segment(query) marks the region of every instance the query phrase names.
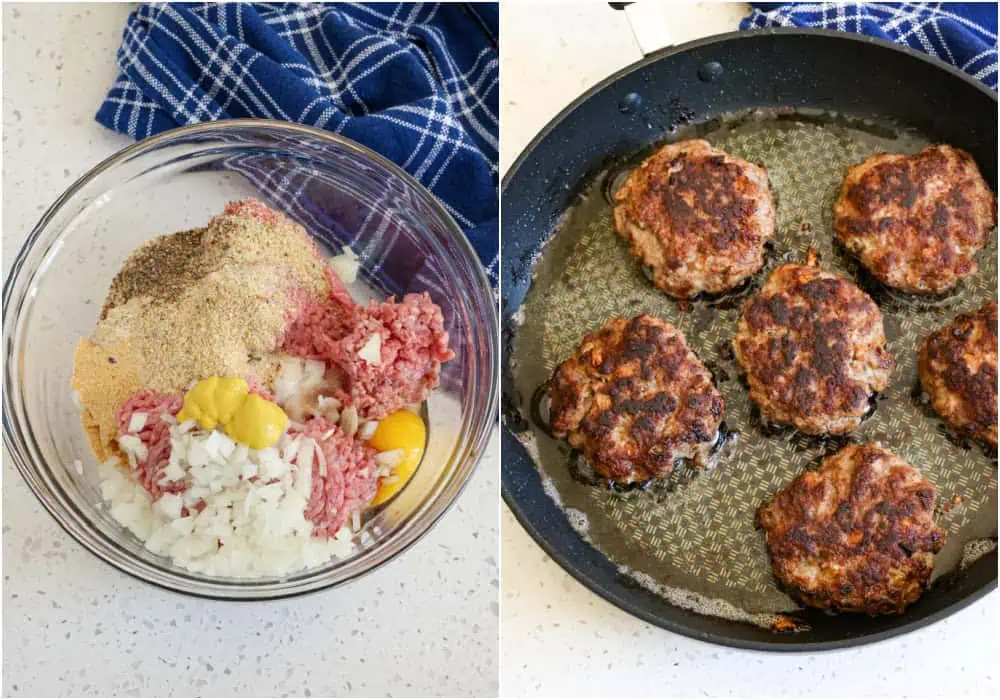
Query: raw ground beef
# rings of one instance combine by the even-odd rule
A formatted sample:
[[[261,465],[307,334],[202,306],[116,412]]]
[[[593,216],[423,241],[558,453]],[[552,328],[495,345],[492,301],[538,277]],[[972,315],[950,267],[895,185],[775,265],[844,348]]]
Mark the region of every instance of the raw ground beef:
[[[145,488],[155,501],[165,492],[178,493],[185,489],[185,484],[181,481],[168,482],[164,487],[157,483],[163,470],[169,461],[171,447],[169,436],[170,424],[162,419],[163,414],[177,415],[183,405],[183,396],[179,394],[167,394],[144,390],[134,395],[121,406],[116,414],[120,435],[126,434],[134,413],[146,413],[146,421],[142,429],[136,433],[147,450],[147,458],[139,463],[131,470],[135,480]]]
[[[282,350],[292,356],[325,361],[338,341],[349,333],[363,311],[332,271],[327,268],[326,275],[331,287],[330,296],[325,300],[319,301],[303,288],[296,288],[290,291],[292,314],[281,343]]]
[[[258,200],[251,198],[235,201],[226,204],[223,214],[229,216],[235,216],[255,220],[267,225],[275,225],[279,221],[277,212],[269,208]]]
[[[324,361],[339,386],[333,393],[343,404],[355,406],[362,418],[378,420],[408,404],[421,402],[438,383],[442,363],[455,355],[449,348],[440,307],[433,303],[427,293],[408,294],[398,303],[391,299],[381,303],[373,302],[366,308],[354,303],[339,282],[334,279],[331,283],[335,292],[323,303],[307,298],[301,301],[299,316],[288,326],[282,344],[282,350],[293,356]],[[381,362],[375,365],[360,358],[358,353],[375,332],[381,337]]]
[[[342,388],[334,395],[345,405],[355,405],[363,418],[378,420],[408,404],[422,402],[439,381],[441,364],[454,356],[448,345],[448,335],[444,330],[441,310],[426,293],[406,295],[399,304],[391,300],[381,303],[372,302],[355,328],[333,348],[328,360],[343,374]],[[378,332],[381,338],[381,363],[374,365],[360,358],[357,354],[372,334]]]
[[[345,435],[340,429],[322,418],[316,418],[307,422],[300,434],[315,439],[326,459],[326,473],[321,475],[318,459],[313,459],[311,498],[304,517],[315,524],[314,535],[332,537],[341,529],[351,515],[366,506],[374,497],[378,487],[378,475],[374,449]],[[322,437],[331,430],[331,435],[326,438]]]

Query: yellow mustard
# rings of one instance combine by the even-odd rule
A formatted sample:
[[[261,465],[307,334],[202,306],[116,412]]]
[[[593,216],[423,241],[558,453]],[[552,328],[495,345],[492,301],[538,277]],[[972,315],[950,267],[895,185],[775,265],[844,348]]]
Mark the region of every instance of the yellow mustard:
[[[287,415],[278,405],[255,394],[250,394],[225,427],[226,433],[235,440],[245,444],[254,449],[263,449],[276,443],[284,432],[288,421]]]
[[[237,441],[253,449],[263,449],[276,443],[285,430],[288,420],[287,415],[278,405],[250,392],[247,382],[241,378],[210,377],[199,381],[185,394],[183,406],[177,417],[179,421],[196,420],[203,430],[212,430],[221,425],[224,432]]]

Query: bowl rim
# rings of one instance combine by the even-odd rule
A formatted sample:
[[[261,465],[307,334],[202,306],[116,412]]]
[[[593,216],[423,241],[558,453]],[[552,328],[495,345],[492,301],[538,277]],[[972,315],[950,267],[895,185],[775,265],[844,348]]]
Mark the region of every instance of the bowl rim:
[[[23,282],[24,266],[28,255],[57,212],[95,178],[132,157],[180,137],[239,129],[253,129],[285,134],[300,134],[324,140],[362,156],[399,178],[424,200],[434,214],[440,218],[449,237],[470,264],[473,285],[480,293],[481,306],[486,312],[484,330],[491,341],[489,351],[477,355],[487,363],[489,380],[484,403],[484,420],[481,429],[469,436],[459,462],[471,461],[471,466],[439,511],[431,514],[421,528],[403,530],[394,551],[375,558],[368,567],[335,581],[311,580],[297,590],[230,595],[224,592],[228,582],[210,584],[223,592],[186,589],[181,585],[190,574],[172,574],[167,580],[155,580],[143,573],[149,565],[134,571],[124,568],[98,546],[105,537],[99,534],[93,542],[70,528],[68,516],[42,495],[48,488],[35,479],[28,463],[32,459],[17,448],[10,410],[10,391],[3,391],[3,445],[21,477],[42,506],[62,529],[94,556],[132,578],[168,591],[196,598],[244,602],[294,598],[345,585],[382,567],[407,551],[430,532],[461,496],[482,461],[490,438],[498,426],[499,389],[496,379],[499,372],[499,314],[484,266],[461,228],[436,196],[415,178],[389,159],[368,147],[341,135],[314,127],[281,120],[261,119],[225,119],[178,127],[132,143],[103,159],[80,176],[59,195],[45,211],[21,244],[4,281],[2,292],[2,316],[4,387],[10,382],[9,364],[15,357],[12,346],[12,337],[19,314],[10,309],[17,283]],[[26,289],[17,300],[18,313],[26,293]],[[237,586],[247,586],[251,581],[238,581]]]

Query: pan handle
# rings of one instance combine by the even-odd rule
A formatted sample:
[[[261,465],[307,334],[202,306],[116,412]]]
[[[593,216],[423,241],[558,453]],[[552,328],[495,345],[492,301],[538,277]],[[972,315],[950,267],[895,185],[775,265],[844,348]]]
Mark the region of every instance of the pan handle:
[[[636,2],[620,3],[609,3],[613,8],[622,10],[629,23],[637,43],[644,56],[664,48],[707,36],[738,30],[740,21],[750,13],[751,9],[748,3],[716,2],[701,3],[675,2],[666,3],[659,0],[637,0]]]

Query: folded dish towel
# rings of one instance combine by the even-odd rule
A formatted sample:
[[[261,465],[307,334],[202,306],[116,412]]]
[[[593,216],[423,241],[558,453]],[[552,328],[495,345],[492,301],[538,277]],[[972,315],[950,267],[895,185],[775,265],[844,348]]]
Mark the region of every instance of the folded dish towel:
[[[754,8],[751,14],[741,22],[740,29],[748,29],[780,26],[822,28],[865,34],[905,44],[948,62],[983,82],[993,90],[997,90],[997,3],[895,3],[879,2],[849,3],[829,2],[803,3],[750,3]]]
[[[404,168],[433,192],[465,231],[496,285],[498,242],[497,208],[499,73],[497,50],[499,17],[496,3],[386,4],[215,3],[193,4],[143,4],[129,16],[117,57],[121,73],[95,117],[102,125],[140,139],[175,127],[226,118],[263,118],[298,122],[335,132],[372,148]]]

